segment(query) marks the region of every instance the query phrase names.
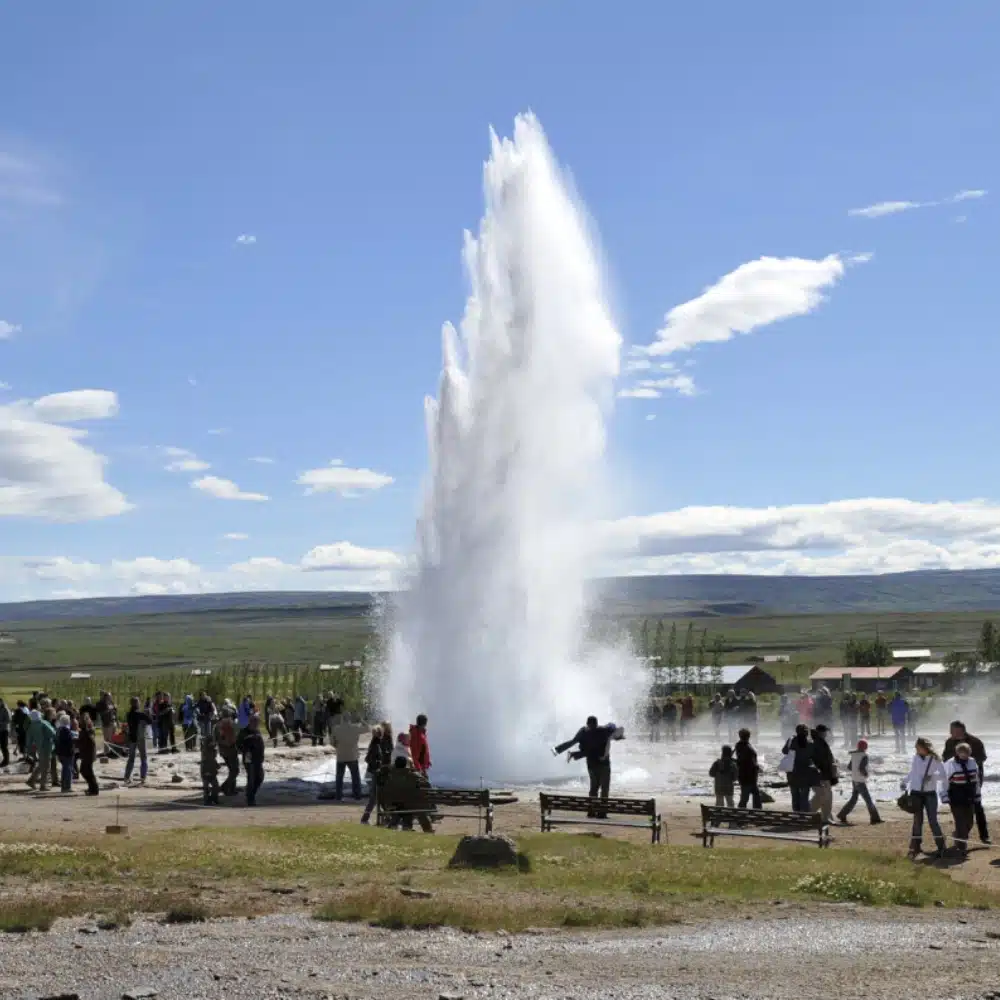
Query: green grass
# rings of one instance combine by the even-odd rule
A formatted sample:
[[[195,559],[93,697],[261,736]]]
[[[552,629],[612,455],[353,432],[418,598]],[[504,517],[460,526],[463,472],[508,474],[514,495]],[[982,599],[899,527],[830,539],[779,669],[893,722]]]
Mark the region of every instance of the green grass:
[[[0,874],[51,887],[51,896],[79,892],[82,898],[114,900],[114,910],[169,911],[197,920],[223,911],[211,904],[212,893],[263,911],[313,895],[325,900],[315,913],[325,919],[365,921],[388,927],[454,926],[474,930],[536,926],[631,926],[670,923],[695,904],[711,909],[760,900],[850,901],[882,906],[996,907],[1000,894],[951,880],[945,872],[912,863],[888,852],[790,847],[752,849],[651,846],[610,839],[559,834],[522,836],[518,847],[530,860],[530,871],[468,871],[447,868],[458,838],[397,833],[336,823],[326,827],[189,829],[108,842],[108,848],[80,841],[0,847]],[[166,898],[158,888],[173,883],[178,871],[207,895]],[[430,899],[402,895],[402,886],[430,892]],[[294,897],[270,891],[295,887]]]
[[[32,931],[47,932],[57,918],[66,915],[58,904],[48,901],[27,899],[0,904],[0,933],[27,933]]]

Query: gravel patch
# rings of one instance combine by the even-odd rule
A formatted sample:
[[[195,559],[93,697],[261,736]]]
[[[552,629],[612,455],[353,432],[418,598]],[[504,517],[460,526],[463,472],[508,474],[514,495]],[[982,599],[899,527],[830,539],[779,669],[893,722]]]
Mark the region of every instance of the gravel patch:
[[[493,934],[470,934],[449,930],[398,932],[314,921],[306,915],[217,920],[197,925],[166,925],[143,917],[124,930],[81,933],[92,921],[59,921],[50,933],[0,937],[0,998],[37,998],[77,993],[81,1000],[119,1000],[126,995],[184,1000],[286,997],[389,1000],[504,998],[640,1000],[801,1000],[808,983],[825,983],[841,999],[885,1000],[910,996],[917,981],[923,1000],[982,1000],[1000,960],[1000,920],[984,913],[899,915],[893,912],[831,907],[828,914],[790,913],[632,932]]]

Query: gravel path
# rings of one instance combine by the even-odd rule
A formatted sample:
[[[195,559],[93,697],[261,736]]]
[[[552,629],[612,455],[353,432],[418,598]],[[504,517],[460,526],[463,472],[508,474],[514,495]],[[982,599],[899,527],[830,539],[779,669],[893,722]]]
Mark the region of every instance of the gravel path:
[[[505,998],[641,1000],[737,1000],[798,1000],[809,994],[876,1000],[913,996],[916,983],[922,1000],[982,1000],[1000,997],[992,991],[1000,961],[1000,920],[987,913],[907,914],[829,906],[821,915],[790,905],[771,909],[757,918],[624,933],[465,934],[455,931],[395,932],[316,922],[303,915],[216,921],[203,925],[166,926],[144,918],[126,930],[103,932],[82,921],[61,921],[48,934],[0,937],[0,998],[34,998],[76,993],[83,1000],[116,1000],[126,994],[182,1000],[284,997],[390,1000]]]

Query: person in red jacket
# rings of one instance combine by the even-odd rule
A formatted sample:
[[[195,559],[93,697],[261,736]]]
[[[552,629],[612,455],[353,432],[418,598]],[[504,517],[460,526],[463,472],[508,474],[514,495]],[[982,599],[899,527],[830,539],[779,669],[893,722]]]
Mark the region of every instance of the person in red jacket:
[[[426,730],[428,721],[426,715],[420,713],[417,717],[415,724],[410,726],[410,750],[414,769],[426,777],[431,764],[431,759]]]

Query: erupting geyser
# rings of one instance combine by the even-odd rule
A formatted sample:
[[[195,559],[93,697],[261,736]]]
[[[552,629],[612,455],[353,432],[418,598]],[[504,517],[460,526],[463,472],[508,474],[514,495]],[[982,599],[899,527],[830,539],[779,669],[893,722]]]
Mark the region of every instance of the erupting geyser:
[[[569,772],[548,750],[557,739],[570,737],[590,713],[623,720],[642,683],[641,672],[627,651],[596,647],[587,641],[586,579],[594,549],[594,520],[601,502],[605,419],[619,365],[620,338],[610,315],[597,252],[584,215],[561,175],[538,121],[530,115],[517,118],[512,141],[492,137],[492,154],[484,169],[485,211],[477,238],[466,237],[464,256],[471,289],[460,329],[445,325],[439,399],[426,401],[430,470],[412,577],[396,608],[381,700],[397,726],[423,712],[429,715],[434,780],[444,783],[521,782]]]

